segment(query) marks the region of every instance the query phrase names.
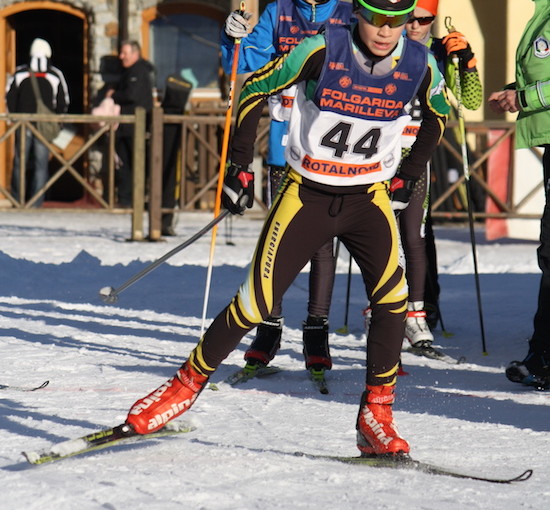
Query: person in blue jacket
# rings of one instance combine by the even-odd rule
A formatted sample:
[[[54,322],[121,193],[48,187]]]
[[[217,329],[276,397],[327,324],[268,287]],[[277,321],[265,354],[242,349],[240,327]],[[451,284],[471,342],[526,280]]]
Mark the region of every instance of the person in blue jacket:
[[[239,56],[237,73],[254,72],[275,58],[290,51],[306,37],[316,34],[327,24],[348,24],[352,18],[352,3],[339,0],[278,0],[267,5],[254,29],[249,34],[251,13],[236,10],[229,15],[221,34],[222,65],[228,74],[231,70],[235,39],[242,39]],[[325,371],[332,366],[328,342],[328,317],[333,287],[336,261],[331,240],[317,251],[311,261],[309,283],[308,317],[303,324],[303,342],[306,367],[314,378],[322,378]],[[288,126],[295,91],[292,87],[269,99],[269,107],[271,119],[267,160],[268,172],[268,200],[272,201],[286,172],[285,149]],[[245,354],[246,365],[243,371],[251,377],[270,363],[280,346],[283,325],[282,306],[280,301],[274,307],[271,315],[258,326],[255,339]]]

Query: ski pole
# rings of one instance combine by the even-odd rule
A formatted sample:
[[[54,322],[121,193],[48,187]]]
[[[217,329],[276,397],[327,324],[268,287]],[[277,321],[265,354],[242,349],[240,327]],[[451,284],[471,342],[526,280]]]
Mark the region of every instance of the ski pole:
[[[337,332],[342,334],[346,334],[349,332],[348,323],[348,319],[350,300],[350,295],[352,267],[352,257],[350,252],[348,270],[347,282],[346,297],[345,311],[344,320],[344,326],[338,329]]]
[[[459,61],[459,57],[455,54],[452,58],[452,62],[454,67],[456,86],[456,93],[459,129],[460,134],[464,176],[466,181],[466,191],[469,226],[471,244],[474,268],[474,274],[478,307],[479,318],[482,344],[482,351],[484,355],[488,355],[486,347],[485,332],[482,307],[477,257],[471,194],[471,185],[466,140],[465,122],[464,118],[462,100],[462,93]],[[444,22],[449,33],[454,32],[455,28],[452,26],[450,17],[446,17]]]
[[[229,85],[228,102],[227,106],[220,159],[218,179],[214,211],[214,217],[218,216],[221,206],[221,198],[227,157],[229,137],[231,128],[234,96],[238,66],[241,39],[235,39],[230,78]],[[212,233],[206,281],[202,315],[201,330],[200,337],[204,333],[207,310],[213,266],[213,263],[217,232],[217,228],[213,227]],[[244,14],[245,8],[245,2],[240,2],[240,12]]]
[[[182,250],[192,244],[215,226],[229,214],[229,210],[225,210],[208,224],[186,241],[177,246],[155,261],[117,288],[109,287],[103,287],[99,292],[101,299],[108,304],[114,304],[118,299],[118,295],[126,289],[174,255]]]

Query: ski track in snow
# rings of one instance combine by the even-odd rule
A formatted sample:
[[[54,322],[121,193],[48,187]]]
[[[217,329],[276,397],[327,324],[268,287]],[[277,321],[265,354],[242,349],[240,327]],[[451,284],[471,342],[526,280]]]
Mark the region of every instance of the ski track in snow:
[[[345,318],[348,253],[341,248],[330,319],[333,369],[328,375],[330,395],[316,392],[303,367],[301,322],[307,313],[307,267],[284,296],[285,326],[281,350],[273,362],[284,371],[232,388],[220,382],[243,365],[242,355],[253,337],[253,330],[212,377],[220,391],[205,390],[184,418],[199,424],[196,431],[178,436],[146,440],[42,466],[29,466],[20,454],[123,422],[131,404],[170,377],[196,344],[200,334],[210,238],[208,234],[120,294],[118,303],[106,306],[97,294],[106,285],[117,287],[207,224],[212,216],[205,213],[180,213],[177,237],[158,243],[126,243],[130,228],[129,216],[33,212],[0,214],[0,268],[0,345],[2,365],[0,384],[33,387],[49,379],[48,387],[34,392],[0,389],[0,468],[4,489],[2,508],[78,510],[99,509],[307,509],[311,508],[382,509],[494,509],[543,508],[550,499],[548,456],[550,452],[550,392],[537,392],[506,381],[503,371],[508,362],[525,356],[539,280],[534,242],[513,240],[485,241],[481,229],[476,236],[488,356],[482,353],[468,227],[436,227],[443,319],[450,338],[437,329],[435,344],[450,356],[467,358],[464,364],[450,365],[404,353],[402,359],[409,376],[400,377],[394,413],[402,435],[410,441],[415,458],[467,473],[507,477],[532,467],[534,476],[526,482],[503,486],[401,470],[377,469],[295,457],[294,452],[355,455],[355,419],[364,382],[365,341],[361,312],[365,305],[365,292],[354,264],[347,335],[335,333]],[[245,217],[226,220],[219,227],[207,322],[231,299],[243,279],[262,221]]]

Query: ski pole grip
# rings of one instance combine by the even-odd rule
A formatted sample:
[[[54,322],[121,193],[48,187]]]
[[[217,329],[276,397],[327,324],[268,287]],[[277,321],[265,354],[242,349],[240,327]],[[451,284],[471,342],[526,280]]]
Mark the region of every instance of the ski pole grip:
[[[445,17],[445,26],[449,33],[456,31],[455,27],[452,25],[452,21],[450,16],[446,16],[448,17]]]

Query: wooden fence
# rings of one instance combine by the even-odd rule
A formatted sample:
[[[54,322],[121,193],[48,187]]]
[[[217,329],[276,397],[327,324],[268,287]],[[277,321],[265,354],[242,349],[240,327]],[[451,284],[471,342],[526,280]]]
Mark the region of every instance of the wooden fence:
[[[26,200],[24,196],[14,197],[7,186],[0,186],[0,192],[10,204],[3,209],[20,210],[31,208],[41,194],[45,194],[61,177],[69,175],[81,188],[84,199],[74,203],[70,209],[47,206],[44,210],[79,210],[84,202],[87,211],[128,213],[132,215],[131,240],[158,240],[161,236],[161,214],[174,211],[213,210],[218,177],[221,144],[225,116],[218,110],[189,115],[167,115],[158,107],[152,113],[149,132],[147,131],[145,113],[141,108],[133,115],[110,117],[87,115],[0,114],[0,144],[4,144],[6,155],[13,152],[13,136],[16,130],[30,130],[45,143],[58,167],[37,195]],[[533,183],[532,190],[518,204],[513,201],[513,168],[508,169],[509,180],[506,197],[491,188],[488,178],[490,156],[499,150],[512,151],[515,128],[515,123],[497,122],[466,122],[471,159],[469,163],[472,181],[495,207],[490,211],[478,207],[474,214],[476,219],[495,218],[535,218],[541,215],[520,213],[523,203],[541,187],[543,181]],[[135,125],[134,134],[133,202],[130,210],[118,208],[115,199],[116,156],[115,151],[116,124],[131,123]],[[168,124],[181,126],[178,165],[177,205],[175,209],[162,209],[161,202],[162,189],[163,131]],[[464,203],[464,176],[462,175],[432,200],[432,216],[436,219],[462,219],[468,217]],[[37,120],[49,120],[77,126],[79,144],[70,151],[61,151],[53,144],[46,142],[32,123]],[[263,161],[267,152],[267,138],[270,120],[266,116],[261,119],[255,147],[256,158],[260,163],[264,177],[266,172]],[[461,161],[460,148],[445,138],[441,146],[452,156]],[[91,172],[91,152],[102,154],[102,172]],[[256,201],[264,209],[265,185]],[[147,236],[144,230],[144,213],[149,215],[149,230]],[[24,147],[19,147],[22,163],[24,165]],[[448,122],[448,130],[455,129],[456,123]],[[456,205],[450,209],[443,206],[451,201]],[[507,141],[513,142],[505,147]]]

